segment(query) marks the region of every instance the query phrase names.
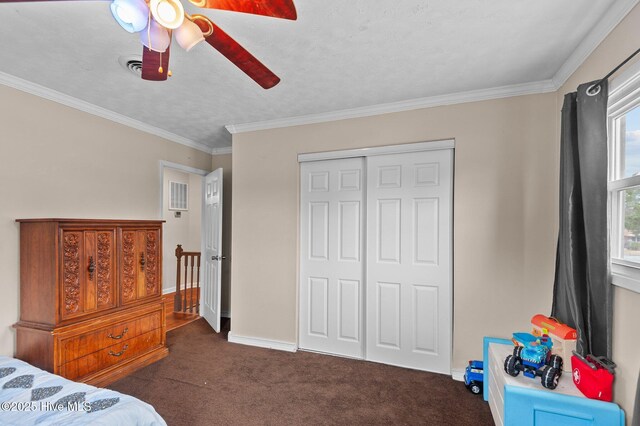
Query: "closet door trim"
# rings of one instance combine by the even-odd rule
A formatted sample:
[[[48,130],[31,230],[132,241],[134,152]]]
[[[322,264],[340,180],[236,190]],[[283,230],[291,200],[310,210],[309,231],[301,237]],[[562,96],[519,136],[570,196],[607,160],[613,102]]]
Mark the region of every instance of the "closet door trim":
[[[455,149],[455,140],[451,139],[443,140],[405,144],[355,149],[310,153],[298,154],[298,161],[299,163],[323,160],[352,158],[355,157],[364,157],[378,155],[394,154],[414,152],[437,150]]]

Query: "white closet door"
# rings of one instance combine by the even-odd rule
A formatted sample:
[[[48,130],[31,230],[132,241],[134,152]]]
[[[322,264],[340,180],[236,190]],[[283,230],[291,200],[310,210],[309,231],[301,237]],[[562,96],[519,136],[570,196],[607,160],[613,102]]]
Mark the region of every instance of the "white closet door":
[[[363,345],[363,237],[363,190],[364,182],[362,158],[320,161],[301,164],[301,204],[300,315],[299,346],[304,349],[352,357],[362,357]]]
[[[452,150],[440,150],[406,154],[372,156],[367,158],[367,282],[366,359],[416,369],[450,374],[451,340],[451,291],[452,275],[451,258]]]

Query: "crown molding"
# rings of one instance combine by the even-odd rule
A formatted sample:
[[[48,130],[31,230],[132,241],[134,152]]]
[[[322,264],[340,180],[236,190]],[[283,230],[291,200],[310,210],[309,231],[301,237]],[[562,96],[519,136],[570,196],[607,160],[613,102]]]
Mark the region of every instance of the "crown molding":
[[[536,82],[490,88],[422,98],[308,115],[240,124],[229,124],[224,127],[232,134],[357,118],[441,106],[557,91],[622,20],[640,0],[618,0],[604,15],[582,41],[551,79]],[[129,127],[214,155],[232,154],[232,147],[213,148],[203,144],[90,103],[0,71],[0,84],[8,86]]]
[[[619,0],[610,7],[602,18],[597,23],[591,31],[583,39],[578,46],[556,73],[552,79],[553,85],[557,91],[584,62],[599,45],[636,5],[640,0]]]
[[[551,79],[529,83],[436,96],[336,111],[287,118],[240,124],[232,124],[225,126],[228,131],[233,134],[333,121],[426,108],[517,96],[557,91],[622,20],[640,0],[618,0],[604,15],[582,41]]]
[[[524,95],[551,92],[556,90],[551,80],[543,81],[476,90],[414,99],[396,102],[308,115],[243,124],[231,124],[224,127],[232,134],[318,123],[365,117],[426,108],[510,97]]]
[[[232,147],[230,146],[231,147],[226,147],[214,148],[211,150],[211,154],[214,155],[225,155],[232,154]]]
[[[147,133],[202,151],[208,154],[212,154],[212,148],[206,145],[183,137],[151,125],[139,121],[115,112],[37,84],[6,73],[0,72],[0,84],[64,105]]]

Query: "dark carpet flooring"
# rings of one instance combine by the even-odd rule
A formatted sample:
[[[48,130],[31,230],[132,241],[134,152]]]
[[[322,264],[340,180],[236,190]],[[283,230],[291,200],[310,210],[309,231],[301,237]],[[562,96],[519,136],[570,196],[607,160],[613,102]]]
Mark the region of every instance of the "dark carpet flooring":
[[[170,353],[168,357],[112,384],[110,388],[136,397],[153,405],[169,426],[232,425],[313,425],[317,424],[356,425],[493,425],[489,407],[480,396],[472,395],[461,382],[454,381],[448,376],[411,370],[374,363],[303,352],[292,353],[251,347],[227,342],[228,324],[224,333],[216,334],[203,319],[168,333],[167,338]]]

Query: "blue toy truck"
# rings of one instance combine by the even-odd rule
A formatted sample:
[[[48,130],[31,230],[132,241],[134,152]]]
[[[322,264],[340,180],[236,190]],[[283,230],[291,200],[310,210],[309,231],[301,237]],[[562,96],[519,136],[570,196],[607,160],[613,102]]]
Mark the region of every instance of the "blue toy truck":
[[[470,391],[474,394],[480,394],[483,390],[483,361],[471,360],[466,368],[464,376],[465,385],[469,391]]]
[[[531,378],[541,377],[542,386],[549,389],[556,389],[562,371],[563,361],[560,356],[551,354],[551,349],[553,345],[551,338],[545,335],[540,337],[534,336],[528,333],[514,333],[513,341],[517,344],[514,348],[513,354],[506,357],[504,364],[504,370],[510,375],[514,377],[522,371],[524,376]],[[521,346],[516,343],[525,344]]]

